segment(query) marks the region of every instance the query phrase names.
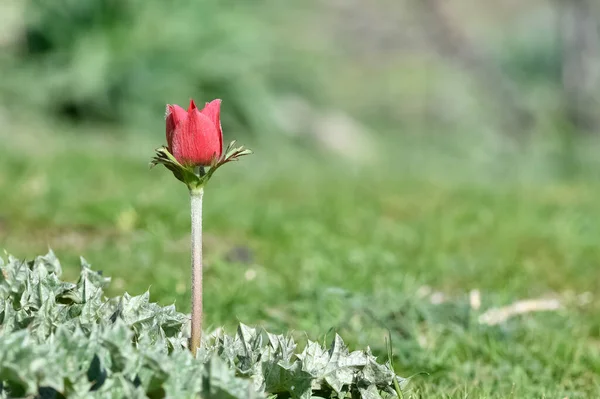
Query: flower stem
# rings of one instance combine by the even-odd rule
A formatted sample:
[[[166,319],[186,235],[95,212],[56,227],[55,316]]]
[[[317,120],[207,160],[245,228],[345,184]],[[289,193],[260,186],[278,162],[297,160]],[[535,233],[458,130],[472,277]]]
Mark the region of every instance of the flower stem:
[[[202,318],[203,308],[202,293],[203,289],[202,284],[202,212],[203,187],[190,191],[191,203],[191,249],[192,271],[192,304],[191,327],[191,335],[189,347],[195,358],[197,350],[200,346],[202,331]]]

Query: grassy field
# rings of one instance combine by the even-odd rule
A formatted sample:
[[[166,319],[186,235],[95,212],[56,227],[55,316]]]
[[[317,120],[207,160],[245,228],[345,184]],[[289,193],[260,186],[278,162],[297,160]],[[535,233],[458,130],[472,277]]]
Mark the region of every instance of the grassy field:
[[[485,141],[449,147],[442,143],[415,137],[384,144],[380,161],[360,168],[324,154],[280,144],[248,143],[257,154],[221,170],[205,194],[205,308],[207,325],[231,328],[239,321],[314,339],[327,339],[335,329],[354,347],[369,345],[382,356],[388,329],[392,332],[396,370],[401,376],[414,376],[406,397],[443,398],[600,398],[600,271],[600,183],[592,154],[597,147],[587,145],[571,149],[579,157],[575,165],[552,145],[518,151]],[[74,132],[61,126],[22,125],[17,122],[0,132],[0,246],[17,257],[30,258],[53,248],[69,275],[76,276],[80,254],[112,279],[110,294],[141,293],[149,287],[152,298],[164,305],[175,301],[180,311],[188,311],[189,235],[188,194],[163,168],[147,170],[154,148],[163,143],[162,130],[146,136],[116,132],[101,136],[93,131]],[[555,298],[562,304],[558,310],[525,314],[494,326],[478,323],[479,316],[489,309],[529,298]],[[480,290],[481,308],[468,299],[471,290]]]

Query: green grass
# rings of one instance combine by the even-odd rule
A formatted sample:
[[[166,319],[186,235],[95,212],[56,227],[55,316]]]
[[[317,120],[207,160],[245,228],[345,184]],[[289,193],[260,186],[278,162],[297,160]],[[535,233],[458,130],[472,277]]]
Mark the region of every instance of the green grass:
[[[356,167],[317,153],[283,144],[250,143],[257,154],[220,170],[205,194],[205,308],[207,325],[233,327],[238,321],[267,327],[272,332],[296,331],[296,335],[324,339],[336,329],[353,347],[371,345],[377,354],[384,355],[387,330],[392,332],[396,371],[403,376],[416,375],[406,397],[443,398],[587,398],[600,396],[600,277],[600,180],[594,171],[593,145],[577,147],[576,172],[564,166],[572,156],[553,152],[554,145],[516,151],[493,142],[462,142],[452,146],[418,138],[405,138],[388,145],[376,165]],[[18,257],[29,258],[53,248],[69,275],[76,276],[79,255],[113,278],[110,294],[138,294],[150,287],[151,297],[164,305],[175,301],[180,311],[188,311],[189,235],[188,197],[184,187],[162,168],[147,170],[150,157],[163,138],[160,132],[151,135],[74,133],[61,126],[44,127],[15,124],[0,133],[0,246]],[[520,299],[554,296],[564,302],[562,310],[516,317],[499,326],[480,325],[476,319],[484,310]],[[468,291],[479,288],[483,301],[480,311],[469,307]],[[433,304],[424,286],[445,296],[443,304]],[[47,131],[68,130],[61,135]]]

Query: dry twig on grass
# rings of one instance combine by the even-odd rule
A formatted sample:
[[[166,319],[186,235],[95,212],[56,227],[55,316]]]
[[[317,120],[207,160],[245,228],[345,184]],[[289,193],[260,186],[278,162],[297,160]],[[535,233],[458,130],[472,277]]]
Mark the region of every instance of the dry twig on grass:
[[[556,299],[533,299],[527,300],[518,301],[508,306],[497,308],[492,308],[488,310],[479,317],[479,324],[496,325],[505,321],[514,316],[533,312],[557,310],[561,308],[560,302]]]

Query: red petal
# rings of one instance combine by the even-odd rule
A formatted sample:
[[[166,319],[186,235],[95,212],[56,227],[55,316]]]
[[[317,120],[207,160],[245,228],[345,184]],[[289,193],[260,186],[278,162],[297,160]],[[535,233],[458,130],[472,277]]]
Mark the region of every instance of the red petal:
[[[179,162],[185,165],[204,166],[210,165],[214,156],[220,157],[222,152],[221,142],[219,133],[214,124],[207,116],[200,113],[196,108],[192,108],[188,113],[188,118],[178,125],[173,134],[173,155]]]
[[[171,153],[172,147],[172,140],[173,134],[176,128],[179,123],[187,118],[187,112],[181,107],[177,105],[169,105],[168,103],[166,114],[166,136],[168,148]]]
[[[204,108],[200,112],[208,117],[214,124],[219,134],[219,141],[222,148],[222,131],[220,117],[220,113],[221,99],[216,99],[206,104]]]
[[[191,99],[190,102],[190,104],[187,111],[188,113],[193,110],[197,108],[193,99]]]

